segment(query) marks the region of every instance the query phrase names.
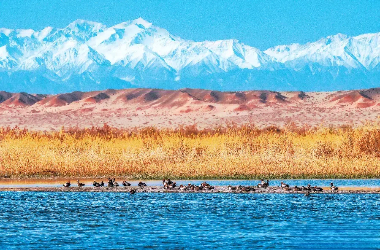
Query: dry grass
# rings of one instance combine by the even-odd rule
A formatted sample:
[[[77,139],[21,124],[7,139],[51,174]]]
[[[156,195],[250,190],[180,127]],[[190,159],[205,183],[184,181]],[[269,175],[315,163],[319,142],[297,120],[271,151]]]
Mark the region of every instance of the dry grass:
[[[291,125],[283,129],[273,128],[259,129],[251,125],[233,126],[211,130],[198,130],[195,126],[170,130],[158,130],[153,128],[137,130],[118,130],[105,125],[104,127],[79,130],[71,129],[48,133],[28,131],[15,128],[0,128],[0,176],[8,176],[14,178],[73,177],[85,177],[122,176],[135,179],[160,179],[166,177],[176,179],[233,178],[237,179],[250,178],[372,178],[380,177],[380,126],[368,125],[357,128],[344,127],[336,128],[297,128]]]

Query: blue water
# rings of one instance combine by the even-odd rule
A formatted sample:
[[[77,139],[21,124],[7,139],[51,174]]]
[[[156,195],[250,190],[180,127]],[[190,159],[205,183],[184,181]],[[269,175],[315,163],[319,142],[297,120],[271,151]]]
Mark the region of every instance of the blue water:
[[[92,248],[107,249],[256,249],[266,248],[277,249],[380,249],[380,194],[312,194],[309,198],[299,194],[187,194],[183,193],[169,194],[138,193],[134,195],[127,193],[110,193],[10,192],[0,192],[0,244],[3,249],[86,249]]]

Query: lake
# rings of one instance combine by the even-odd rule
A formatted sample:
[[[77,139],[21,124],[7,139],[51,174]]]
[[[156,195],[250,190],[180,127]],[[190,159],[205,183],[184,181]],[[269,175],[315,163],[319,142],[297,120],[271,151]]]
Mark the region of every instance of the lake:
[[[176,193],[172,194],[152,193],[140,193],[133,195],[126,193],[100,193],[22,192],[0,192],[0,244],[3,249],[82,249],[86,248],[117,249],[199,249],[203,248],[234,249],[260,248],[281,249],[354,249],[380,249],[380,194],[316,194],[306,197],[302,194],[228,194]]]

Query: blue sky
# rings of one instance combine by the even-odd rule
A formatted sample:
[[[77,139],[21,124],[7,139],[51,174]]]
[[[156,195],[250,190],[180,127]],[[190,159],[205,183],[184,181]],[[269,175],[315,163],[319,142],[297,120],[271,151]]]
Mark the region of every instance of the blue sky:
[[[380,32],[380,1],[328,0],[310,1],[264,0],[260,1],[250,0],[137,0],[130,1],[114,0],[0,0],[0,27],[11,28],[30,28],[38,30],[47,26],[64,27],[76,19],[82,19],[100,22],[110,26],[125,21],[141,17],[157,26],[167,29],[171,33],[186,39],[198,41],[228,39],[237,39],[248,45],[263,49],[279,44],[302,43],[313,41],[326,36],[341,33],[352,35],[367,33]]]

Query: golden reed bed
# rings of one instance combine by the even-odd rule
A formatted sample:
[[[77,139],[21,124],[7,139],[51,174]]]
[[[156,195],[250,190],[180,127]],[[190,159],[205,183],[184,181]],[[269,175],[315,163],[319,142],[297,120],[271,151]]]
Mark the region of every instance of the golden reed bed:
[[[174,130],[159,130],[152,128],[137,130],[119,130],[105,125],[101,128],[81,129],[63,129],[59,132],[36,132],[14,128],[0,128],[0,177],[21,178],[70,177],[102,177],[115,176],[136,179],[159,179],[163,178],[182,179],[224,179],[270,178],[380,178],[380,125],[367,125],[356,128],[347,127],[331,128],[298,128],[290,125],[280,129],[274,127],[259,129],[252,125],[232,126],[210,130],[197,130],[196,126],[184,127]]]

